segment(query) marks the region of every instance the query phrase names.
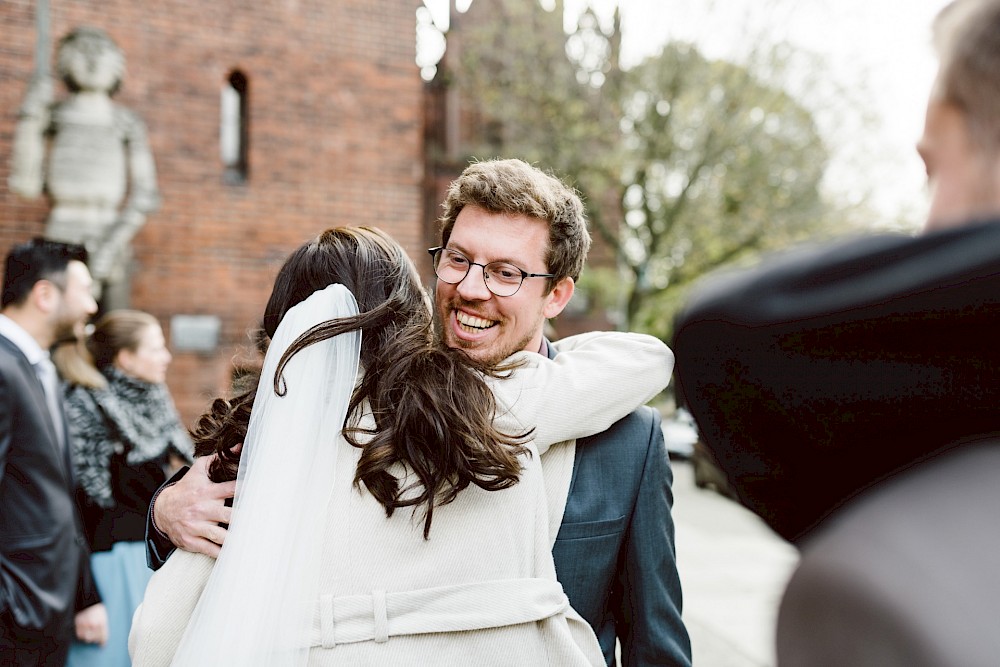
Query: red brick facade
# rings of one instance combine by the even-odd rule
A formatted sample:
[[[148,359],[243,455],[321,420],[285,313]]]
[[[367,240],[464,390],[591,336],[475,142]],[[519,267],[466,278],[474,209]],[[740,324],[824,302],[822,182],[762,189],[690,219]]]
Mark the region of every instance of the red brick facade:
[[[137,236],[131,306],[151,312],[162,322],[167,336],[174,315],[211,315],[221,318],[220,347],[211,354],[176,353],[167,381],[189,426],[211,398],[226,390],[235,360],[251,344],[245,334],[261,314],[276,269],[291,250],[326,227],[342,224],[378,225],[396,237],[415,258],[422,258],[425,245],[422,81],[415,63],[415,11],[421,0],[271,0],[264,2],[169,0],[53,0],[49,2],[53,43],[77,25],[90,25],[106,30],[126,54],[127,72],[117,101],[141,115],[148,127],[163,203]],[[0,7],[0,252],[4,255],[13,244],[43,232],[47,203],[24,201],[8,190],[9,160],[16,115],[32,71],[35,37],[34,0],[7,0]],[[249,84],[249,180],[243,185],[225,185],[219,151],[219,90],[234,69],[246,74]]]

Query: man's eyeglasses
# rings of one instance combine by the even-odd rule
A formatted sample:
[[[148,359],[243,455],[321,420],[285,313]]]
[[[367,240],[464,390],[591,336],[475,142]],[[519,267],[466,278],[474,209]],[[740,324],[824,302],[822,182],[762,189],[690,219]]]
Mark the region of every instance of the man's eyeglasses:
[[[504,262],[491,262],[485,265],[473,262],[458,251],[440,247],[428,249],[432,259],[434,271],[439,280],[449,284],[459,284],[468,274],[473,265],[482,267],[486,286],[495,295],[501,297],[512,296],[518,291],[524,279],[536,277],[552,278],[556,275],[549,273],[529,273],[511,264]]]

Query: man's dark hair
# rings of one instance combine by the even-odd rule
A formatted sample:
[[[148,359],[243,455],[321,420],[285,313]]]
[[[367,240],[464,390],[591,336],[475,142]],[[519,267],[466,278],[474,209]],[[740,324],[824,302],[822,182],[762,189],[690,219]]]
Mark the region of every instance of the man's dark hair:
[[[59,242],[36,237],[11,249],[6,259],[2,297],[0,301],[0,308],[5,308],[10,305],[23,303],[36,283],[41,280],[49,280],[62,290],[66,288],[66,270],[70,261],[79,261],[86,264],[88,259],[87,251],[82,245]]]

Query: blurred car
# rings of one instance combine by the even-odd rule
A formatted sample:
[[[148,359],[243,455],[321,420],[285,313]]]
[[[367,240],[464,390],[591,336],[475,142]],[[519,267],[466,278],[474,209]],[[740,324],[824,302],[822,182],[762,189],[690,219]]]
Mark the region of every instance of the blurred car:
[[[737,497],[724,474],[718,466],[713,454],[705,444],[700,441],[697,426],[691,414],[684,408],[678,408],[671,416],[661,421],[668,454],[672,460],[690,461],[693,469],[695,485],[699,488],[713,490],[726,497],[736,500]]]
[[[712,490],[739,503],[738,497],[724,473],[718,465],[714,455],[706,445],[699,440],[695,445],[693,453],[690,458],[693,469],[695,485],[699,488]]]
[[[698,439],[697,427],[691,414],[685,408],[678,408],[671,416],[662,420],[662,427],[667,450],[671,459],[688,460],[694,453],[694,447]]]

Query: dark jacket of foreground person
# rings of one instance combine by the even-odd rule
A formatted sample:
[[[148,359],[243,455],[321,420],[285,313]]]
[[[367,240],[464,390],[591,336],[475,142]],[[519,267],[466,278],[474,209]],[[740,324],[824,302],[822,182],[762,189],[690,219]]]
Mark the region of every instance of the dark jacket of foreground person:
[[[918,237],[879,236],[843,242],[831,248],[794,251],[753,270],[721,276],[701,288],[678,319],[674,344],[679,385],[703,435],[742,501],[763,517],[776,531],[802,548],[802,560],[783,597],[776,636],[780,667],[991,665],[999,654],[1000,570],[995,565],[1000,533],[993,528],[1000,510],[1000,347],[1000,222],[988,222]]]

